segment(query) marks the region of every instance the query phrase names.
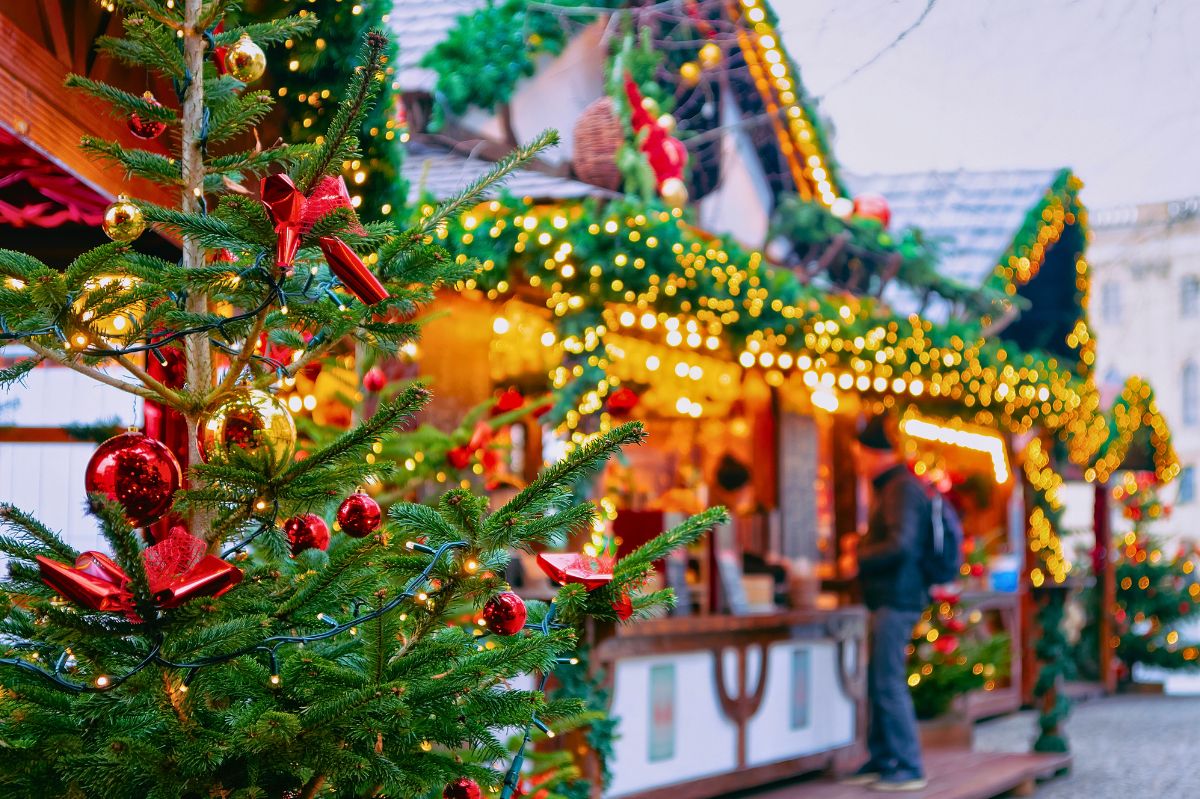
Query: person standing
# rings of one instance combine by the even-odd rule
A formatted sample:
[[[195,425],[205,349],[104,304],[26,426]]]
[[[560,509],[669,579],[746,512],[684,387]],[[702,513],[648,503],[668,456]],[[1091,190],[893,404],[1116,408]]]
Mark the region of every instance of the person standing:
[[[869,760],[845,782],[864,785],[879,791],[917,791],[926,786],[914,709],[907,682],[907,649],[912,639],[912,631],[930,600],[921,564],[923,535],[931,522],[931,503],[919,480],[909,471],[896,447],[897,435],[889,416],[879,415],[871,418],[858,435],[857,457],[860,470],[872,483],[868,527],[858,546],[858,572],[864,600],[870,612],[868,675],[869,721],[868,740]]]

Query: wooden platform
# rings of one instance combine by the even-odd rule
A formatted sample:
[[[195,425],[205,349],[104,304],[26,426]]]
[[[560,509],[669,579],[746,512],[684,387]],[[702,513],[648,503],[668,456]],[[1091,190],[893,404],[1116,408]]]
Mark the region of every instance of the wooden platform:
[[[877,792],[863,787],[845,786],[827,778],[800,781],[745,795],[754,799],[876,799],[888,795],[921,799],[993,799],[1004,796],[1033,796],[1037,782],[1048,779],[1068,769],[1071,761],[1070,755],[989,753],[947,749],[936,749],[925,752],[925,764],[929,779],[929,786],[922,791],[892,794]]]

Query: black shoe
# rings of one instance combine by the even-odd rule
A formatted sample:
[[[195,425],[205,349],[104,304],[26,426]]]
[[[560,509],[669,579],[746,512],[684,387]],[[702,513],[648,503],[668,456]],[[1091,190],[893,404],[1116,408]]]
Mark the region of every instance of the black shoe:
[[[910,792],[923,790],[928,784],[928,780],[919,774],[907,773],[892,773],[883,775],[877,780],[869,783],[869,788],[874,791],[887,792]]]
[[[877,782],[882,778],[882,770],[869,761],[851,774],[839,780],[839,784],[850,786],[867,786]]]

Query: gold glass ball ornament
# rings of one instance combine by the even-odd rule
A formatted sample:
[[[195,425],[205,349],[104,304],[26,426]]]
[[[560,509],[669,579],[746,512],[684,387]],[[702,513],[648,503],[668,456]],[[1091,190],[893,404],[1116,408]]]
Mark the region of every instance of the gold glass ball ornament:
[[[264,51],[247,35],[243,34],[236,44],[228,48],[225,57],[225,65],[227,73],[243,83],[250,83],[256,81],[264,74],[266,67],[266,59]]]
[[[679,71],[680,77],[683,83],[688,86],[695,86],[700,80],[702,71],[700,65],[692,60],[681,64]]]
[[[660,193],[665,203],[672,208],[681,208],[687,204],[689,196],[687,187],[682,179],[673,177],[663,181],[660,187]]]
[[[202,419],[197,433],[201,457],[207,463],[227,463],[233,460],[247,460],[258,463],[264,462],[273,471],[279,470],[291,462],[296,442],[296,430],[294,422],[284,403],[268,392],[256,389],[245,389],[237,392],[219,402]]]
[[[721,63],[722,53],[720,46],[713,42],[708,42],[701,47],[699,51],[699,60],[704,69],[712,69],[716,67]]]
[[[104,336],[117,336],[126,335],[132,332],[146,311],[145,302],[130,303],[120,310],[105,316],[97,316],[95,311],[88,307],[92,302],[92,293],[103,292],[106,300],[110,301],[118,296],[113,292],[123,293],[133,289],[140,282],[138,278],[126,275],[101,275],[87,279],[84,283],[80,294],[73,303],[72,308],[79,316],[80,321]]]
[[[142,210],[124,195],[119,195],[115,201],[107,207],[104,214],[102,226],[105,233],[112,240],[121,243],[128,243],[134,241],[144,232],[146,224]]]

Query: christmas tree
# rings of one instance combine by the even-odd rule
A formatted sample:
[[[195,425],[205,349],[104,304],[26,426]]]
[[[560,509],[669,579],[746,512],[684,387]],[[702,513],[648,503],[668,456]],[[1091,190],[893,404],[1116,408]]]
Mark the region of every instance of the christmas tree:
[[[355,487],[397,469],[374,452],[430,400],[427,390],[415,384],[380,402],[373,415],[298,459],[293,421],[277,394],[302,369],[346,341],[374,357],[394,353],[417,335],[413,311],[474,271],[433,244],[435,231],[555,137],[545,134],[411,228],[360,223],[339,171],[359,155],[358,131],[385,74],[386,36],[369,32],[324,135],[309,145],[260,145],[254,129],[272,107],[268,94],[248,88],[264,72],[264,47],[314,33],[318,21],[310,14],[243,26],[221,25],[234,0],[116,0],[124,12],[124,36],[97,42],[106,55],[164,77],[178,97],[160,100],[75,76],[68,83],[113,105],[140,138],[171,143],[170,153],[88,138],[86,150],[179,195],[178,207],[121,198],[108,209],[104,228],[114,242],[83,253],[61,273],[24,254],[0,249],[1,335],[33,353],[0,375],[7,386],[48,360],[179,413],[187,425],[186,478],[170,448],[134,430],[105,441],[87,466],[88,499],[112,552],[77,552],[23,509],[0,505],[0,549],[10,560],[3,589],[0,662],[0,787],[4,796],[153,797],[478,796],[481,784],[515,795],[530,738],[587,716],[581,701],[545,699],[545,677],[525,691],[507,681],[571,664],[581,620],[615,621],[666,603],[669,592],[639,593],[654,560],[700,536],[724,511],[703,513],[618,561],[567,554],[542,555],[543,568],[562,586],[552,604],[523,603],[500,577],[512,549],[559,542],[593,525],[594,507],[574,497],[579,483],[621,447],[642,440],[635,422],[593,437],[498,508],[460,487],[430,505],[395,504],[386,513]],[[133,244],[149,223],[181,243],[178,263],[140,253]],[[152,375],[151,359],[184,364],[179,384]],[[271,357],[262,340],[293,352],[287,363]],[[501,736],[523,728],[514,756]],[[331,536],[328,518],[336,507],[340,533]]]
[[[1184,640],[1181,630],[1200,615],[1200,585],[1196,573],[1196,552],[1181,548],[1172,554],[1147,530],[1148,525],[1169,515],[1170,508],[1161,501],[1153,475],[1127,473],[1125,479],[1113,489],[1113,495],[1121,503],[1123,515],[1132,522],[1132,529],[1116,541],[1116,606],[1114,610],[1116,653],[1124,679],[1130,679],[1135,664],[1174,669],[1200,667],[1200,643]],[[1093,629],[1084,638],[1090,642],[1096,641]]]

